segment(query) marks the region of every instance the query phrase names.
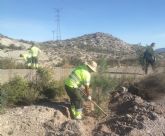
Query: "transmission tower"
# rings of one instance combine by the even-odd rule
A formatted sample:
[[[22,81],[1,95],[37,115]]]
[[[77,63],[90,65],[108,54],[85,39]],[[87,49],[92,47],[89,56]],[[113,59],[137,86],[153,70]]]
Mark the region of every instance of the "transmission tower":
[[[60,23],[60,15],[61,9],[55,8],[55,18],[56,28],[56,32],[55,30],[56,34],[56,40],[58,45],[59,45],[61,40],[61,36]]]
[[[53,37],[53,43],[55,39],[54,40],[54,35],[55,31],[54,30],[52,31]]]

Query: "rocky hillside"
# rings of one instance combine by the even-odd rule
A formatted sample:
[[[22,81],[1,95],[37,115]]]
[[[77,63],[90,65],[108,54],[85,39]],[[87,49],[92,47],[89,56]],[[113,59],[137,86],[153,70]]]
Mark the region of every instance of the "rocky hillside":
[[[165,53],[165,48],[160,48],[158,49],[154,50],[158,53]]]
[[[38,45],[38,43],[36,42],[21,40],[14,39],[3,35],[1,33],[0,36],[0,59],[10,59],[14,60],[19,63],[19,62],[23,63],[24,61],[23,59],[19,57],[21,53],[22,54],[26,52],[28,48],[30,48],[32,44],[34,44]],[[45,55],[44,50],[41,54],[40,60],[43,61],[47,61],[48,59],[47,55]]]
[[[9,37],[5,36],[1,34],[0,35],[0,49],[2,49],[7,48],[12,49],[12,45],[14,50],[14,46],[16,51],[17,48],[17,50],[26,49],[30,47],[31,46],[31,42],[22,40],[19,40],[13,39]]]
[[[98,33],[88,34],[84,35],[79,37],[65,40],[59,41],[49,41],[41,43],[40,44],[47,53],[52,59],[56,59],[56,56],[60,56],[60,58],[68,60],[74,60],[76,61],[78,57],[82,61],[86,59],[94,58],[95,60],[101,58],[101,57],[113,59],[120,58],[120,59],[131,58],[136,58],[137,54],[136,52],[140,49],[142,48],[142,47],[134,45],[134,46],[123,41],[109,34],[108,34],[97,32]]]
[[[137,44],[135,45],[130,44],[123,41],[118,38],[106,33],[96,32],[98,33],[88,34],[78,37],[59,41],[55,41],[37,42],[21,40],[18,40],[10,38],[1,34],[0,35],[0,58],[10,58],[14,59],[17,61],[21,60],[20,59],[19,54],[25,52],[33,43],[41,48],[42,52],[41,56],[39,57],[41,61],[40,60],[41,65],[54,67],[55,66],[62,66],[65,64],[69,64],[74,65],[82,62],[88,59],[92,59],[97,60],[104,58],[116,63],[118,63],[118,60],[123,61],[125,64],[125,60],[129,60],[129,61],[127,65],[133,64],[131,63],[136,63],[137,57],[138,56],[142,54],[144,47]],[[162,60],[163,61],[165,57],[164,53],[159,53],[158,58]]]
[[[129,52],[134,51],[131,45],[127,43],[109,34],[108,34],[97,32],[98,33],[88,34],[84,35],[79,37],[65,40],[61,41],[60,43],[56,42],[48,41],[50,42],[45,42],[42,44],[48,44],[54,46],[58,46],[60,44],[62,46],[67,47],[67,46],[76,48],[85,49],[89,52],[92,51],[98,52],[102,51],[103,53],[107,52],[106,53],[120,52],[121,51],[131,53]]]
[[[28,41],[21,40],[17,40],[0,35],[0,57],[5,57],[9,56],[4,54],[6,54],[6,49],[8,52],[9,48],[12,52],[8,53],[10,57],[15,58],[15,57],[16,56],[11,54],[16,50],[25,50],[30,47],[32,43],[33,43],[40,46],[44,53],[46,53],[46,56],[41,56],[45,58],[50,58],[44,63],[48,63],[45,65],[50,65],[54,66],[61,65],[64,63],[68,62],[72,64],[73,63],[75,63],[83,61],[87,59],[99,59],[103,57],[105,58],[114,59],[133,59],[137,57],[137,52],[142,49],[142,47],[137,45],[132,45],[125,42],[109,34],[102,33],[100,32],[96,32],[98,33],[88,34],[78,37],[75,38],[58,41],[50,41],[39,43]],[[19,53],[15,53],[19,51],[17,51],[13,53],[15,54],[21,54]],[[17,59],[18,59],[18,55],[16,55]]]

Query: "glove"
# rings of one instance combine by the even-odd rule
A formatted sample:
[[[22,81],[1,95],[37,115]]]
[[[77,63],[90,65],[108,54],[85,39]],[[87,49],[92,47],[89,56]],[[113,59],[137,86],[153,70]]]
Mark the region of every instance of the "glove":
[[[88,96],[88,100],[92,101],[90,100],[92,100],[91,96]]]

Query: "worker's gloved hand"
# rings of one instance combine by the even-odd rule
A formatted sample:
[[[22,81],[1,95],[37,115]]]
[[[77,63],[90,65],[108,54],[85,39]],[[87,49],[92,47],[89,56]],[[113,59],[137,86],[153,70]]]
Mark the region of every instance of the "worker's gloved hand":
[[[91,102],[92,98],[91,96],[90,96],[88,96],[88,100],[90,100]]]

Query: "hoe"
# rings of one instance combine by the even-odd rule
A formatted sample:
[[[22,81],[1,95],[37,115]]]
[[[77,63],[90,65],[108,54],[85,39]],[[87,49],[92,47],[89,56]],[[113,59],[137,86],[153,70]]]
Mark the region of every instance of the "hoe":
[[[108,116],[106,112],[94,101],[93,100],[89,100],[96,106],[104,113],[105,117],[107,117]],[[83,94],[83,95],[87,97],[87,95],[83,90],[79,89]]]

